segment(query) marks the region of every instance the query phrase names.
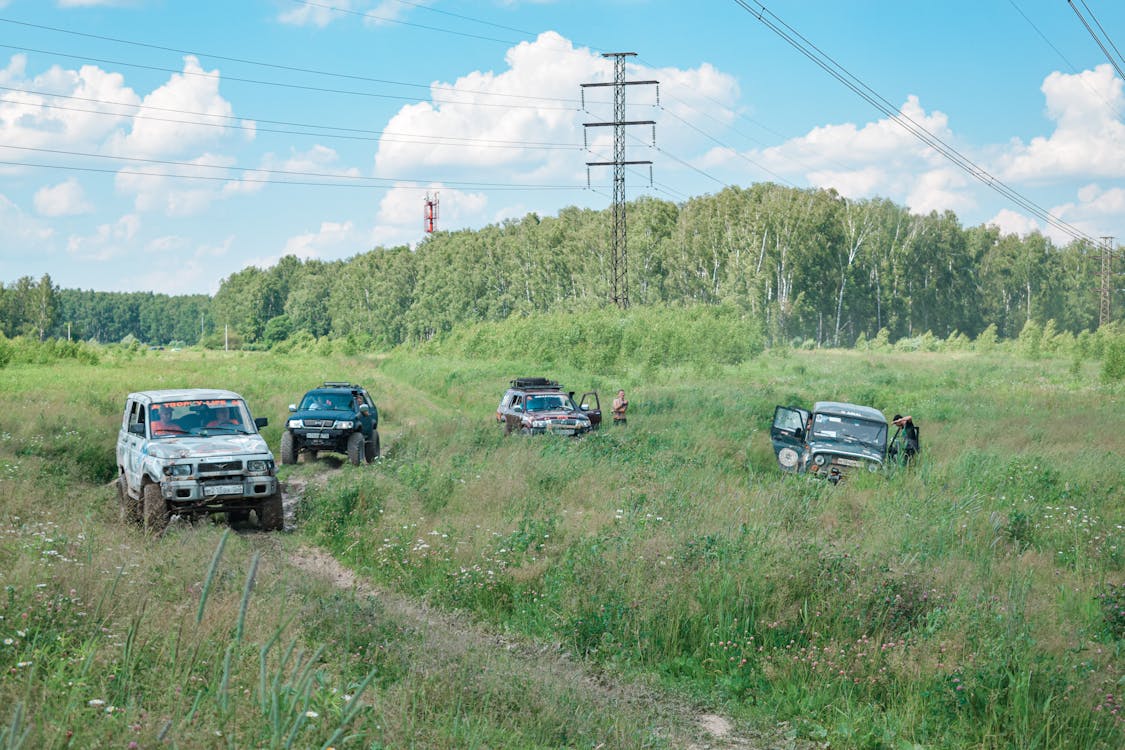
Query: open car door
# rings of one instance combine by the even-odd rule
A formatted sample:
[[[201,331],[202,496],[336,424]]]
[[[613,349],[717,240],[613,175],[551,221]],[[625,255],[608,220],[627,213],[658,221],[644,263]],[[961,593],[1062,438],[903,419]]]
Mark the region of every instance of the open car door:
[[[776,406],[770,433],[770,438],[781,470],[793,472],[800,471],[800,458],[803,452],[806,437],[805,432],[811,413],[798,407]]]
[[[596,391],[583,393],[579,402],[579,407],[591,421],[591,429],[599,429],[601,422],[601,414],[599,397]]]

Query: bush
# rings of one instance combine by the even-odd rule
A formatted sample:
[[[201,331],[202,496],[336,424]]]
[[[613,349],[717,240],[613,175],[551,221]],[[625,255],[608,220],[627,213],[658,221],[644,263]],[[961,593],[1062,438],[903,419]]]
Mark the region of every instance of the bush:
[[[1107,383],[1125,380],[1125,336],[1119,336],[1106,341],[1101,373],[1101,380]]]

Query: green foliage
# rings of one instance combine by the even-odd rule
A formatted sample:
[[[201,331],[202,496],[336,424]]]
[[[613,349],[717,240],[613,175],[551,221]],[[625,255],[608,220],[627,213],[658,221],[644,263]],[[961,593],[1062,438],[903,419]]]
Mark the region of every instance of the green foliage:
[[[990,351],[996,347],[998,340],[998,333],[996,323],[991,323],[976,338],[974,344],[974,348],[978,351],[986,352]]]
[[[1125,335],[1119,335],[1111,338],[1107,337],[1104,346],[1104,354],[1101,372],[1101,380],[1106,383],[1119,382],[1125,379]]]
[[[1029,359],[1036,360],[1041,356],[1043,350],[1044,336],[1044,332],[1038,323],[1029,318],[1024,325],[1019,335],[1018,342],[1018,348],[1021,354]]]

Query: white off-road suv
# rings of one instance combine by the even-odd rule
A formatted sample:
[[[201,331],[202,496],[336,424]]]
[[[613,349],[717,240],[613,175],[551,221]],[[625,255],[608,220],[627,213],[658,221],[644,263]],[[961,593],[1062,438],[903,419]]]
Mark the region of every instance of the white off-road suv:
[[[261,527],[267,531],[283,529],[283,501],[273,456],[258,430],[269,422],[266,418],[253,419],[242,397],[232,391],[203,389],[140,391],[127,396],[116,449],[118,470],[117,491],[124,519],[142,524],[152,533],[163,529],[172,515],[191,516],[225,512],[231,522],[246,521],[253,510]]]

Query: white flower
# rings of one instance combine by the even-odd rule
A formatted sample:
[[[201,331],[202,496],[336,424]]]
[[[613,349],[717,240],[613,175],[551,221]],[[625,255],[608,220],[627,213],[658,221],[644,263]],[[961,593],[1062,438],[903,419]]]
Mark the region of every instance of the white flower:
[[[310,710],[306,711],[305,715],[307,718],[314,719],[318,717],[319,715],[316,711]]]
[[[105,701],[101,699],[92,699],[88,701],[88,706],[93,707],[99,707],[105,705]]]

